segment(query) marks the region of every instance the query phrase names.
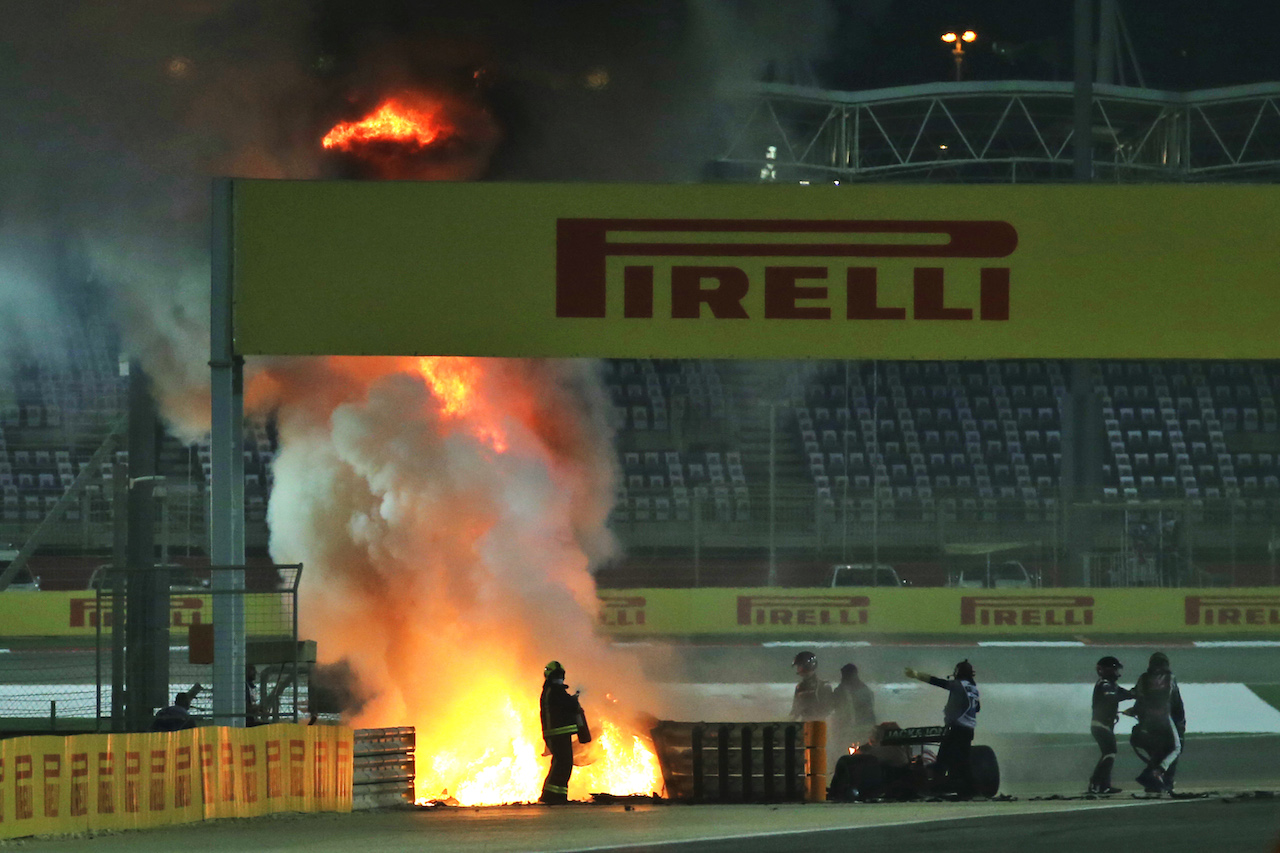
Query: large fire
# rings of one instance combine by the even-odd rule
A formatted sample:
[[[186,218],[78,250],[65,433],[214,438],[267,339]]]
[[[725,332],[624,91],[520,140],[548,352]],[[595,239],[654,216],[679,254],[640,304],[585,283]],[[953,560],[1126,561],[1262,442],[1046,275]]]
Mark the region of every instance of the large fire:
[[[588,565],[608,550],[607,517],[615,476],[604,400],[590,363],[454,358],[334,358],[274,366],[256,390],[277,407],[281,441],[269,514],[273,555],[306,564],[300,609],[305,635],[318,641],[322,660],[347,659],[371,698],[349,721],[359,727],[414,725],[417,731],[417,797],[478,805],[537,800],[549,761],[543,753],[538,708],[542,666],[549,658],[564,661],[570,690],[580,690],[595,739],[577,757],[569,795],[579,800],[596,791],[627,796],[661,791],[661,774],[639,712],[657,709],[636,663],[597,634],[598,601]]]
[[[357,145],[384,142],[420,149],[429,146],[446,136],[451,130],[440,105],[420,99],[405,97],[388,97],[371,113],[359,121],[338,123],[322,140],[323,148],[349,151]]]

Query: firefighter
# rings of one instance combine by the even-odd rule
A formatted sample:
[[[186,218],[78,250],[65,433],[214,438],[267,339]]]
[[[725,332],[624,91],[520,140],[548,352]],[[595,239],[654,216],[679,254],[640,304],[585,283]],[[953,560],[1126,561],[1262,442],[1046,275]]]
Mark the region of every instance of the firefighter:
[[[1123,665],[1115,656],[1106,656],[1098,660],[1096,667],[1098,679],[1093,690],[1091,732],[1101,751],[1101,755],[1089,780],[1088,792],[1092,794],[1117,794],[1122,790],[1111,785],[1111,776],[1117,749],[1114,727],[1118,719],[1118,707],[1120,703],[1134,698],[1134,694],[1117,683]]]
[[[980,710],[980,695],[975,680],[976,672],[967,659],[955,665],[951,679],[942,679],[908,668],[904,670],[906,677],[919,680],[949,690],[949,695],[944,711],[944,732],[937,755],[937,767],[945,776],[948,786],[962,799],[972,798],[975,786],[971,762],[971,752],[977,714]]]
[[[1147,671],[1140,675],[1133,689],[1135,705],[1127,712],[1136,717],[1136,724],[1131,735],[1131,746],[1147,766],[1137,779],[1147,793],[1172,793],[1176,764],[1181,754],[1186,727],[1185,710],[1177,683],[1171,671],[1168,656],[1161,652],[1151,654]]]
[[[546,804],[562,804],[568,802],[568,786],[573,767],[573,735],[578,734],[582,742],[589,740],[589,735],[582,735],[586,728],[585,717],[576,694],[570,695],[565,684],[565,670],[559,661],[551,660],[544,668],[544,681],[540,702],[542,733],[551,762],[539,801]]]
[[[803,721],[825,720],[832,710],[832,690],[829,684],[819,678],[816,673],[817,663],[816,655],[809,651],[800,651],[792,661],[799,680],[795,688],[790,716],[792,720]]]

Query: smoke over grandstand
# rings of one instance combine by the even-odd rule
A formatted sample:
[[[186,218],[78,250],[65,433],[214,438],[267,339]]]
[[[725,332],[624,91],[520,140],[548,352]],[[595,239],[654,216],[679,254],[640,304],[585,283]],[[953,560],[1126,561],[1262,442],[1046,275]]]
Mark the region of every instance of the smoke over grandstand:
[[[423,12],[413,3],[133,3],[28,4],[5,18],[13,68],[0,75],[12,129],[0,158],[0,295],[8,364],[51,359],[92,326],[116,341],[122,356],[142,363],[173,432],[196,441],[208,430],[208,204],[210,176],[303,178],[695,180],[712,152],[714,87],[733,75],[753,76],[784,40],[740,39],[767,6],[659,1],[585,10],[574,4],[473,3]],[[451,408],[449,391],[413,360],[335,360],[250,363],[249,407],[277,420],[280,442],[269,509],[272,556],[306,563],[304,626],[328,660],[347,658],[371,698],[359,720],[371,724],[417,723],[425,747],[464,741],[479,749],[453,755],[463,768],[522,761],[521,785],[536,777],[537,726],[527,713],[544,659],[562,658],[593,713],[609,724],[597,790],[648,792],[653,771],[626,741],[631,711],[660,711],[634,665],[595,638],[596,599],[590,569],[615,549],[605,523],[614,494],[615,462],[600,384],[590,363],[442,362],[437,373],[465,374],[471,407]],[[406,154],[390,146],[362,154],[326,152],[319,142],[334,126],[359,120],[388,96],[403,93],[448,107],[451,132]],[[442,766],[421,774],[424,786],[456,787],[467,774]],[[495,732],[517,735],[516,755],[484,756]],[[803,8],[791,9],[788,32],[820,42]],[[528,787],[473,795],[471,801],[528,798]]]

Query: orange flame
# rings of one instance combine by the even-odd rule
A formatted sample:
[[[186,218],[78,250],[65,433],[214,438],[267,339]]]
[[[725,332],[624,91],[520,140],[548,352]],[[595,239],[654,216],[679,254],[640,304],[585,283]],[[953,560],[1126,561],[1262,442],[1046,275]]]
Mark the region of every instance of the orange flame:
[[[419,370],[441,404],[444,415],[454,419],[470,421],[470,428],[473,435],[500,454],[508,449],[506,435],[491,413],[484,412],[475,389],[483,371],[475,359],[460,357],[420,357],[418,361]]]
[[[324,148],[351,151],[355,146],[378,142],[391,142],[419,149],[427,147],[448,133],[450,128],[442,115],[443,110],[437,105],[416,106],[403,99],[393,97],[385,100],[369,115],[357,122],[342,122],[335,126],[321,141]]]

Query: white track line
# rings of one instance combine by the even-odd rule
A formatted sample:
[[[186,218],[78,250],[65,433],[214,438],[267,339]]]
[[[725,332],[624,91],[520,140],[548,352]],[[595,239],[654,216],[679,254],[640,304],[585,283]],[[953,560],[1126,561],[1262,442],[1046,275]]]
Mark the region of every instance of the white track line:
[[[812,647],[817,648],[871,647],[872,643],[864,640],[850,640],[848,641],[775,641],[763,642],[759,645],[764,648],[789,648],[793,647],[804,648]]]
[[[1280,647],[1280,641],[1264,640],[1244,640],[1240,641],[1195,641],[1194,646],[1198,648],[1263,648]]]
[[[1087,644],[1080,641],[1042,641],[997,640],[993,641],[979,641],[975,644],[982,647],[1083,647]]]

